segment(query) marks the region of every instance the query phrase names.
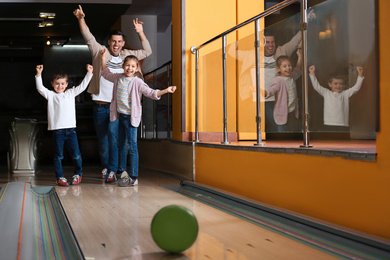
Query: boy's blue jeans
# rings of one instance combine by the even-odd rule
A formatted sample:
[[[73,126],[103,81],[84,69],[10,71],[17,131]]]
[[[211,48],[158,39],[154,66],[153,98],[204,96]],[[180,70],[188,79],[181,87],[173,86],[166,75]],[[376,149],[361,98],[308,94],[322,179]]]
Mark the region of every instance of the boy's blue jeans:
[[[138,127],[133,127],[131,124],[131,115],[119,114],[118,140],[119,158],[119,171],[121,172],[126,170],[126,139],[127,141],[127,147],[129,150],[129,157],[130,161],[129,164],[129,169],[128,173],[131,178],[138,178],[139,158],[137,146],[137,131]]]
[[[53,130],[53,134],[54,156],[54,164],[56,176],[57,179],[64,177],[62,164],[64,145],[65,145],[73,161],[74,167],[74,174],[82,176],[82,159],[81,154],[79,148],[77,137],[76,128],[69,128],[65,129]]]
[[[117,173],[118,169],[118,128],[119,120],[116,120],[110,123],[110,104],[95,104],[93,108],[93,115],[95,128],[98,140],[98,145],[101,162],[103,168],[107,168],[109,172],[113,171],[113,172]]]

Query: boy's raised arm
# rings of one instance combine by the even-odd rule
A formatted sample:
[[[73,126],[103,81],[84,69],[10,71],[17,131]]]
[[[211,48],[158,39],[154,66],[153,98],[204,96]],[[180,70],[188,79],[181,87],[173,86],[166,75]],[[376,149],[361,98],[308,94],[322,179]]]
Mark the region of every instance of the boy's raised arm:
[[[362,66],[358,66],[356,67],[358,74],[358,76],[363,78],[364,76],[364,68]]]
[[[37,74],[36,72],[36,77],[41,77],[41,76],[43,69],[43,65],[37,65],[36,68]]]
[[[309,71],[310,75],[315,75],[315,65],[311,65],[310,67],[309,65]]]
[[[88,73],[93,74],[93,66],[89,64],[87,64],[86,68]]]

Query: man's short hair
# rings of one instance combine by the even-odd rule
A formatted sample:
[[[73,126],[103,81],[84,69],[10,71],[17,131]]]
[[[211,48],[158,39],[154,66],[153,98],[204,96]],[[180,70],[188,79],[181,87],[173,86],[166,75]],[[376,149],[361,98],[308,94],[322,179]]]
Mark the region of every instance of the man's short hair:
[[[263,36],[264,34],[264,38],[266,36],[275,36],[275,34],[272,30],[268,29],[264,29]]]
[[[125,36],[123,32],[118,30],[112,30],[109,35],[110,40],[112,36],[115,35],[122,36],[123,40],[125,37]]]

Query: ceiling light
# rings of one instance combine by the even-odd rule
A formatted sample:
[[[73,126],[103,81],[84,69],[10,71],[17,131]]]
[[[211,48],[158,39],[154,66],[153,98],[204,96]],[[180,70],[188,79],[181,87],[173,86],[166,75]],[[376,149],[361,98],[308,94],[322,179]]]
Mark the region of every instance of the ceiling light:
[[[57,14],[53,13],[41,12],[39,15],[40,18],[54,19],[56,15]]]
[[[40,23],[39,22],[38,27],[49,27],[54,25],[54,23],[50,21],[48,22],[49,21],[44,21]]]
[[[51,44],[50,40],[47,40],[46,45],[50,45]]]

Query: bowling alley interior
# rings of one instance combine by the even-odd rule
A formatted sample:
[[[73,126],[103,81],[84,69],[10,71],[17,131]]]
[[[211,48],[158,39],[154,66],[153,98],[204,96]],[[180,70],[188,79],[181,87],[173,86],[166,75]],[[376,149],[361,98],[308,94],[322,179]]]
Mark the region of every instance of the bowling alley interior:
[[[390,2],[386,0],[158,0],[88,0],[82,1],[24,0],[0,1],[0,71],[2,80],[0,104],[0,259],[176,259],[180,260],[325,259],[390,259],[390,113],[389,44],[390,40]],[[110,101],[99,102],[99,93],[92,93],[93,84],[102,85],[100,56],[91,45],[95,43],[121,62],[106,64],[111,71],[115,64],[122,71],[123,56],[112,52],[110,34],[114,29],[123,32],[123,46],[120,52],[140,55],[150,45],[151,53],[137,57],[142,78],[133,81],[163,94],[154,101],[141,91],[139,126],[131,124],[137,131],[136,158],[128,140],[125,156],[110,149],[109,155],[116,154],[118,170],[111,181],[108,174],[103,177],[104,162],[98,135],[102,131],[95,118],[96,108],[105,105],[109,121],[119,110],[120,95],[110,90]],[[77,138],[82,164],[80,183],[71,181],[76,173],[76,160],[66,144],[60,163],[69,185],[63,186],[58,183],[55,138],[48,116],[49,99],[38,90],[37,65],[43,65],[42,84],[52,95],[59,95],[52,86],[52,76],[59,72],[68,74],[67,94],[82,85],[89,64],[94,66],[92,78],[87,88],[71,100],[75,110],[60,111],[65,115],[75,117]],[[124,157],[131,182],[122,182],[126,177],[119,168]],[[138,177],[131,179],[134,164],[139,165]],[[130,117],[135,102],[129,93]],[[85,24],[92,37],[86,39]],[[176,87],[172,94],[165,90],[171,86]],[[121,122],[114,135],[121,134]]]

